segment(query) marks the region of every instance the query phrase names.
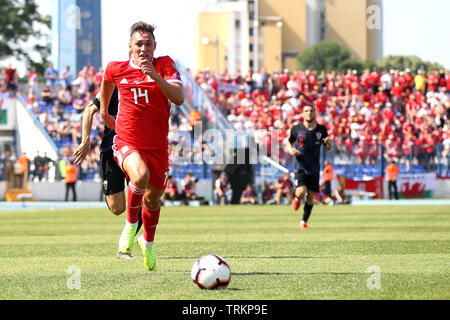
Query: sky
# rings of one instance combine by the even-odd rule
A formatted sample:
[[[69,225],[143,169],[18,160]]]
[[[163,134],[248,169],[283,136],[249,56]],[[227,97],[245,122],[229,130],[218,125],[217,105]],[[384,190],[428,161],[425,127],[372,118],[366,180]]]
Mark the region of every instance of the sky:
[[[180,62],[184,67],[192,68],[194,61],[194,23],[197,16],[211,0],[102,0],[102,62],[104,66],[111,60],[126,60],[128,55],[129,28],[135,22],[141,20],[154,24],[157,43],[156,56],[169,55]],[[383,36],[383,55],[415,55],[424,60],[438,62],[450,70],[450,43],[448,35],[448,14],[450,10],[450,0],[383,0],[382,20]],[[50,14],[52,0],[39,0],[40,11],[45,14]],[[0,62],[3,66],[10,61],[17,63],[19,72],[25,72],[25,68],[12,59]]]
[[[104,65],[113,60],[126,60],[128,56],[129,29],[132,24],[138,21],[143,21],[156,25],[155,34],[157,45],[155,56],[169,55],[173,58],[178,60],[186,67],[192,66],[194,59],[194,36],[195,32],[194,25],[197,16],[211,0],[137,0],[129,0],[125,2],[133,5],[129,6],[123,6],[124,0],[102,0],[102,37],[103,45],[102,60]],[[120,11],[116,10],[120,7]]]
[[[450,1],[446,0],[383,0],[382,21],[383,19],[383,52],[385,56],[390,54],[395,55],[415,55],[424,60],[434,62],[438,62],[446,68],[450,70],[450,44],[449,25]]]

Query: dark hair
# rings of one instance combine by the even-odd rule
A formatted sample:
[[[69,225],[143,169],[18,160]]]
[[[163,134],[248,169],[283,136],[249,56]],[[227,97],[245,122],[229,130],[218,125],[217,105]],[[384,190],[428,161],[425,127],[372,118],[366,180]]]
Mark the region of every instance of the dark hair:
[[[154,40],[156,40],[154,34],[155,26],[153,25],[151,25],[142,21],[140,21],[133,24],[130,29],[130,39],[131,39],[134,33],[137,32],[143,33],[144,32],[149,32],[152,36]]]

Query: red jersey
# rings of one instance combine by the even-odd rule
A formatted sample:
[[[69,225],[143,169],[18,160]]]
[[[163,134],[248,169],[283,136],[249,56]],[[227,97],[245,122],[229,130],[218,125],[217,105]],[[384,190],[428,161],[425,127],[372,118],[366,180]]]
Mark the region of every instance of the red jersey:
[[[404,88],[400,85],[394,85],[391,90],[391,92],[393,96],[393,97],[398,98],[402,97],[403,91]]]
[[[176,183],[172,180],[168,180],[167,183],[166,188],[166,192],[173,192],[177,193],[177,187]]]
[[[282,176],[278,181],[279,185],[280,184],[279,188],[283,190],[285,192],[289,191],[288,190],[293,188],[293,184],[291,180],[285,180]]]
[[[246,189],[244,189],[242,193],[242,198],[249,198],[256,199],[257,197],[256,192],[253,190],[250,191]]]
[[[403,77],[405,81],[405,87],[408,88],[412,88],[414,85],[414,78],[411,74],[407,73],[403,76]]]
[[[191,179],[193,178],[184,177],[182,183],[184,186],[184,192],[193,192],[194,190],[195,185],[193,180]]]
[[[374,71],[374,72],[371,73],[369,77],[370,78],[370,82],[371,82],[373,86],[378,86],[380,81],[381,75]]]
[[[223,193],[227,192],[230,188],[230,182],[227,180],[223,180],[220,179],[216,180],[216,188],[218,187]]]
[[[151,77],[143,73],[140,67],[135,64],[132,59],[128,61],[114,61],[109,63],[104,72],[103,79],[108,82],[115,84],[119,92],[119,106],[116,121],[116,134],[128,144],[138,149],[147,150],[168,149],[168,138],[170,107],[170,103],[167,97]],[[168,56],[153,58],[152,63],[157,73],[168,82],[175,82],[182,83],[180,75],[173,60]]]
[[[14,81],[15,79],[15,77],[16,69],[7,67],[7,68],[4,69],[5,79],[6,82],[9,83]]]
[[[326,111],[327,103],[326,98],[319,97],[317,100],[315,100],[314,104],[317,109],[320,113],[325,113]]]
[[[439,79],[438,77],[434,75],[430,75],[427,79],[428,85],[428,91],[437,91],[437,90],[439,86]]]
[[[285,73],[284,73],[280,75],[279,78],[280,83],[285,87],[287,86],[287,82],[289,81],[289,75]]]

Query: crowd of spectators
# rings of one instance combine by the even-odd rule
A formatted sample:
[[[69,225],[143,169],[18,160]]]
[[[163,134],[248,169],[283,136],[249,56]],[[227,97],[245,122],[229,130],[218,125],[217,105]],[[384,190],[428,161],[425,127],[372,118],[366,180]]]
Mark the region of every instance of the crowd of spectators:
[[[85,66],[74,77],[71,72],[70,67],[66,67],[64,71],[60,74],[51,63],[44,73],[45,83],[44,87],[40,89],[39,76],[33,67],[27,75],[28,82],[25,102],[28,109],[32,111],[59,149],[62,160],[67,161],[71,159],[74,150],[81,140],[81,129],[82,113],[87,105],[98,92],[103,71],[100,67],[97,72],[93,66]],[[95,115],[91,135],[91,149],[85,160],[81,163],[79,174],[81,179],[86,178],[91,179],[99,176],[100,147],[104,126],[100,118]]]
[[[254,136],[258,143],[269,144],[273,134],[268,136],[267,132],[277,132],[275,137],[281,145],[285,145],[289,132],[289,127],[302,121],[301,112],[305,105],[315,105],[318,115],[317,120],[326,126],[334,141],[334,153],[347,159],[356,156],[355,163],[372,164],[380,160],[382,155],[387,161],[393,160],[410,165],[410,160],[427,167],[432,165],[439,144],[443,145],[442,158],[446,158],[449,152],[450,136],[449,122],[450,114],[450,76],[448,70],[431,70],[428,74],[419,69],[415,75],[409,69],[381,71],[367,69],[360,75],[355,69],[344,72],[317,72],[309,70],[299,70],[268,73],[263,69],[259,71],[249,71],[246,75],[225,73],[215,74],[206,69],[194,75],[196,81],[206,92],[237,130],[243,130]],[[279,157],[283,164],[292,160],[282,148]],[[381,155],[381,145],[385,147]]]
[[[59,149],[60,161],[66,162],[72,158],[75,149],[81,140],[82,115],[85,108],[93,98],[99,92],[103,71],[101,67],[97,70],[92,66],[84,66],[79,72],[74,75],[68,66],[61,74],[50,64],[42,76],[38,74],[33,66],[27,74],[27,81],[25,86],[20,87],[16,69],[10,64],[3,72],[4,83],[0,83],[0,89],[8,94],[23,97],[26,106],[35,116]],[[205,144],[199,140],[195,143],[191,144],[188,138],[191,133],[193,124],[177,110],[173,107],[169,137],[171,142],[170,149],[177,158],[172,157],[172,161],[179,159],[179,164],[183,164],[183,158],[190,162],[196,155],[203,154],[197,150],[205,148]],[[103,136],[104,125],[98,113],[94,117],[91,133],[91,146],[90,151],[85,160],[80,164],[79,179],[99,179],[100,151],[101,140]],[[56,163],[56,177],[62,179],[64,175]],[[31,180],[44,174],[42,172],[30,175]],[[189,148],[183,148],[182,143],[189,144]],[[32,161],[31,166],[34,171],[35,166]],[[176,150],[178,144],[182,144]]]
[[[410,160],[427,168],[433,163],[437,151],[442,151],[441,158],[447,160],[450,150],[449,114],[450,110],[450,76],[448,70],[432,71],[390,70],[386,71],[366,70],[361,74],[352,69],[342,72],[317,72],[309,70],[286,70],[269,73],[264,69],[257,71],[250,70],[246,75],[225,73],[215,74],[207,69],[192,75],[236,130],[243,130],[255,137],[258,143],[269,146],[274,138],[282,147],[286,144],[290,127],[302,121],[301,113],[304,105],[315,105],[317,112],[317,121],[325,125],[334,141],[334,155],[347,159],[354,157],[357,163],[374,164],[383,156],[388,161],[393,160],[410,166]],[[19,93],[24,97],[27,108],[33,112],[60,150],[61,160],[69,160],[81,138],[81,119],[84,108],[99,91],[103,69],[85,65],[75,76],[68,66],[61,74],[50,64],[44,73],[45,85],[39,82],[39,75],[33,67],[28,73],[26,89]],[[214,153],[200,137],[192,138],[193,127],[200,121],[201,116],[195,109],[187,118],[175,107],[172,113],[169,135],[171,163],[202,163],[198,158]],[[90,152],[80,167],[80,179],[99,177],[100,147],[104,125],[97,114],[93,121]],[[3,91],[18,91],[18,74],[12,66],[5,69]],[[262,196],[273,199],[280,189],[267,184]],[[284,165],[292,160],[284,148],[280,148],[279,160]],[[43,173],[35,171],[30,176],[39,180]]]

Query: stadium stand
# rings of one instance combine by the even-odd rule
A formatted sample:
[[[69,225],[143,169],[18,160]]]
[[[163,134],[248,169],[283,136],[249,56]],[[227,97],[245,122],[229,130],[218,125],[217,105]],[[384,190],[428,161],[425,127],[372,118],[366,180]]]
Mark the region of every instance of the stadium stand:
[[[245,75],[236,74],[213,74],[208,69],[192,75],[199,87],[203,89],[235,130],[242,130],[255,137],[256,142],[262,145],[270,143],[265,132],[270,131],[277,132],[276,138],[281,145],[285,145],[291,126],[301,121],[301,110],[306,104],[314,105],[318,111],[318,122],[325,124],[334,140],[333,150],[326,155],[340,175],[351,177],[377,176],[382,175],[383,166],[393,159],[399,163],[400,171],[415,173],[434,171],[440,176],[449,177],[450,139],[449,119],[450,103],[449,95],[450,81],[449,71],[430,71],[428,75],[421,71],[414,76],[409,70],[391,70],[384,72],[366,70],[360,75],[354,70],[343,72],[318,73],[308,70],[286,70],[269,74],[252,71]],[[102,69],[95,72],[94,68],[86,66],[79,73],[70,90],[62,83],[53,93],[49,87],[36,84],[35,72],[31,70],[26,86],[19,93],[25,99],[27,108],[34,113],[59,149],[61,160],[70,158],[81,137],[81,121],[82,111],[99,89]],[[104,127],[98,114],[94,120],[91,136],[91,151],[81,165],[80,180],[99,179],[99,149]],[[183,142],[176,134],[183,131],[191,134],[197,116],[183,109],[172,113],[169,137],[171,150]],[[210,178],[211,165],[188,161],[183,165],[173,165],[172,174],[175,179],[180,179],[190,172],[195,178]],[[187,158],[206,152],[211,152],[205,143],[194,142],[191,138],[190,146],[192,151]],[[292,159],[281,146],[279,157],[281,164],[292,170]],[[425,78],[425,88],[419,87],[421,78]],[[255,169],[259,172],[259,164]]]
[[[448,176],[450,128],[449,123],[450,101],[449,97],[450,79],[448,70],[440,71],[431,70],[427,76],[422,69],[414,77],[407,68],[405,71],[393,70],[382,72],[366,70],[359,76],[355,69],[342,73],[333,71],[329,73],[301,70],[266,73],[250,72],[245,77],[238,74],[214,74],[207,70],[202,71],[195,75],[196,81],[208,94],[235,128],[262,139],[268,135],[257,133],[277,130],[280,143],[286,143],[289,128],[302,120],[301,111],[306,104],[313,105],[318,109],[318,122],[325,124],[334,141],[333,151],[327,154],[333,164],[340,166],[343,175],[356,177],[381,175],[382,165],[393,159],[399,163],[401,172],[421,173],[427,171],[436,171],[441,176]],[[279,158],[286,167],[290,168],[290,157],[281,149],[282,153]],[[425,88],[419,87],[421,77],[425,77]],[[266,141],[258,140],[262,144]]]

